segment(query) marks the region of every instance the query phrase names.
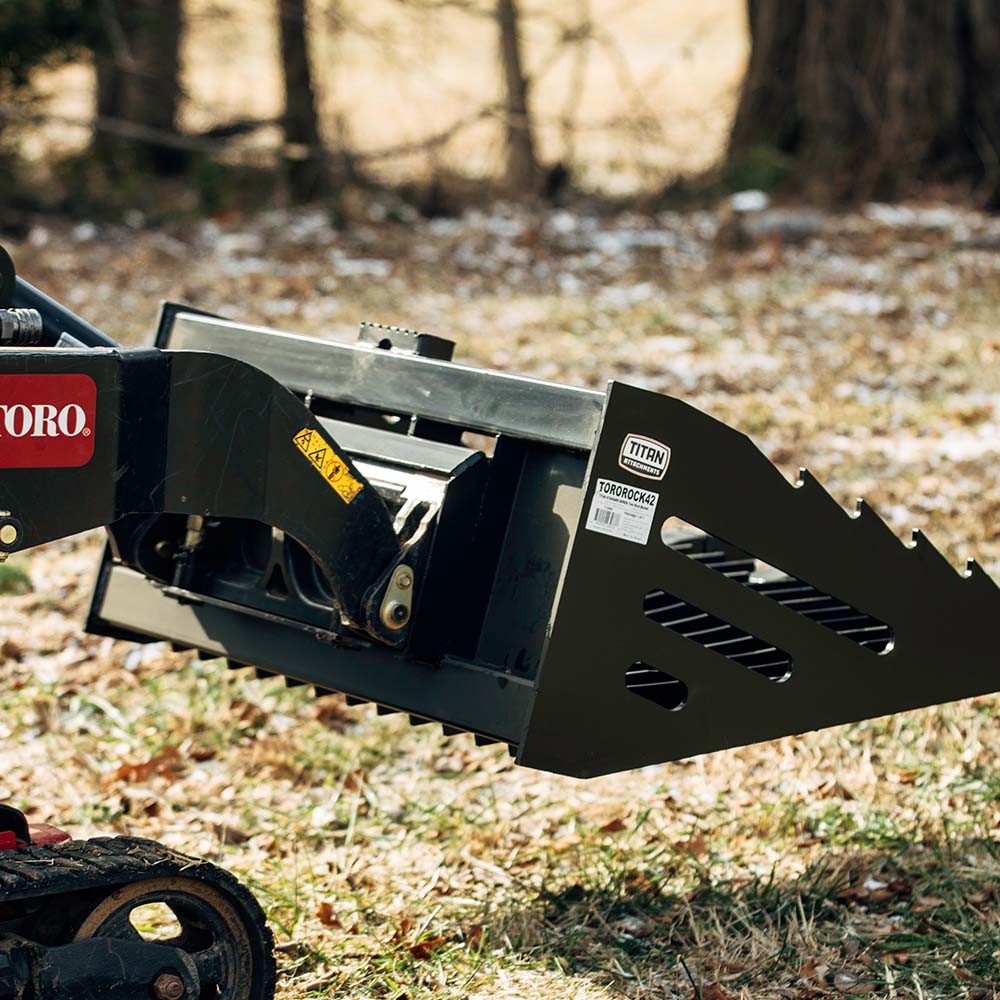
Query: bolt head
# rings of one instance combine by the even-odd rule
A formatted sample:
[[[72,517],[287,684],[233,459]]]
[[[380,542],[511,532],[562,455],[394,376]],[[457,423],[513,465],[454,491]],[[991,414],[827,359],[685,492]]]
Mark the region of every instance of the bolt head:
[[[407,605],[399,601],[394,600],[387,603],[383,608],[381,612],[381,619],[383,624],[390,629],[402,629],[408,621],[410,616],[410,610]]]
[[[0,527],[0,543],[9,546],[15,544],[19,536],[17,529],[13,524],[8,523]]]
[[[156,1000],[182,1000],[185,993],[184,983],[179,976],[169,973],[163,973],[157,977],[153,984],[153,990]]]
[[[403,571],[396,577],[396,585],[401,589],[407,589],[411,587],[413,582],[412,576],[409,572]]]

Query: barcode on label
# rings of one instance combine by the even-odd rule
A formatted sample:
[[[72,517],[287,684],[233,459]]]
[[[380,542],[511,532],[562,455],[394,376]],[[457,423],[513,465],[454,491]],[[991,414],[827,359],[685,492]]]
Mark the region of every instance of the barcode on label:
[[[595,523],[612,528],[617,528],[621,522],[621,514],[610,509],[602,507],[595,507],[592,513],[592,518]]]

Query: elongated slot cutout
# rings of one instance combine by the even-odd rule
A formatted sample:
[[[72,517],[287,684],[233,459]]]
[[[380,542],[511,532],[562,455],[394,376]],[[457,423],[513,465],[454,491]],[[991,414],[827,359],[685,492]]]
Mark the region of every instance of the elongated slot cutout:
[[[644,614],[658,624],[701,645],[706,649],[718,653],[774,682],[782,682],[791,675],[792,659],[788,653],[768,642],[661,590],[654,590],[647,593],[644,600]]]
[[[756,557],[698,529],[679,518],[670,518],[662,525],[661,538],[666,546],[744,585],[783,606],[863,647],[878,653],[888,652],[892,648],[894,633],[889,625],[833,595],[824,592],[799,579],[763,562]]]
[[[642,661],[636,661],[626,670],[626,686],[628,690],[667,710],[677,711],[683,708],[688,699],[688,688],[684,682]]]

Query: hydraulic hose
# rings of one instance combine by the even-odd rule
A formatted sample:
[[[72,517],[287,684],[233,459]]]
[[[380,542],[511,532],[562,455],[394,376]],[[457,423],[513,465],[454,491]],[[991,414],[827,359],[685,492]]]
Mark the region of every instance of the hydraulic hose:
[[[55,344],[65,337],[71,338],[83,346],[92,347],[119,348],[120,344],[18,276],[13,296],[13,304],[15,308],[36,310],[41,316],[46,342]]]

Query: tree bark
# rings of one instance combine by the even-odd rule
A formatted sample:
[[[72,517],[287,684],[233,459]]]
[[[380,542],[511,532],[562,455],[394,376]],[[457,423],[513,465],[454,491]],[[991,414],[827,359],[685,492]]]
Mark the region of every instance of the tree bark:
[[[96,108],[98,118],[119,119],[170,135],[178,133],[177,121],[182,95],[180,80],[180,52],[184,25],[181,0],[108,0],[102,7],[103,43],[94,56],[97,79]],[[186,164],[184,153],[168,143],[162,144],[153,140],[126,149],[121,141],[103,133],[99,122],[95,134],[95,147],[101,158],[122,167],[147,165],[162,175],[179,172]]]
[[[286,150],[286,174],[290,194],[296,201],[306,201],[325,195],[329,189],[328,167],[321,137],[308,46],[306,0],[277,0],[284,93],[283,131]]]
[[[965,183],[995,197],[1000,176],[1000,24],[994,0],[840,0],[835,4],[809,0],[748,0],[751,55],[729,141],[726,170],[731,178],[770,176],[831,201],[849,201],[874,197],[895,197],[925,182]]]
[[[536,155],[532,121],[529,109],[529,84],[524,72],[516,0],[497,0],[496,16],[499,34],[499,54],[504,79],[505,95],[506,183],[512,192],[523,194],[535,193],[540,183],[541,172]]]
[[[122,83],[116,59],[110,52],[102,50],[95,53],[94,64],[96,77],[95,112],[97,120],[94,127],[92,141],[92,149],[100,161],[107,167],[115,167],[122,153],[120,141],[102,128],[102,121],[124,119]]]

